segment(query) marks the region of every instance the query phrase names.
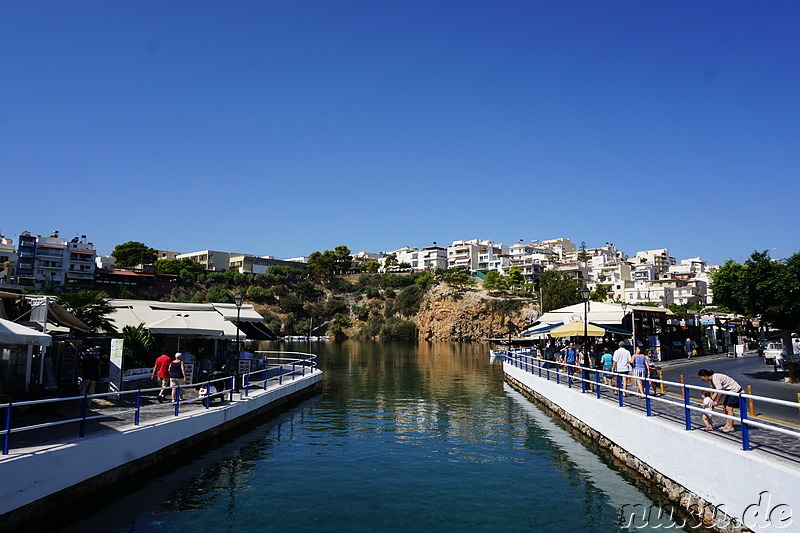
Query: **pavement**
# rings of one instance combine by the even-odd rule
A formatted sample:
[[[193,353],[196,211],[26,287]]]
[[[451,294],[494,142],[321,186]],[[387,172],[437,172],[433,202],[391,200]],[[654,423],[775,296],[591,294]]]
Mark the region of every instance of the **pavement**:
[[[56,446],[77,442],[84,438],[96,437],[134,427],[136,415],[136,394],[124,394],[117,399],[89,398],[86,407],[86,421],[82,423],[83,398],[60,400],[33,406],[14,406],[11,421],[12,432],[9,441],[9,456],[37,452]],[[141,393],[138,426],[160,423],[176,417],[176,404],[172,402],[158,402],[156,389]],[[177,416],[195,414],[206,409],[204,399],[198,398],[198,386],[183,387],[183,400],[177,404]],[[238,400],[239,394],[226,393],[210,402],[209,409],[217,409]],[[13,428],[28,428],[23,431],[15,432]],[[0,435],[1,444],[5,435]],[[251,389],[261,389],[260,385]]]
[[[800,418],[796,422],[764,416],[757,412],[755,416],[749,416],[752,420],[793,434],[787,434],[753,426],[749,426],[750,453],[762,454],[770,458],[784,460],[800,468]],[[651,415],[685,427],[685,413],[682,388],[667,386],[662,394],[650,398]],[[701,431],[703,425],[700,412],[691,410],[692,429],[704,434],[710,439],[719,439],[741,447],[742,443],[741,425],[735,421],[735,432],[725,433],[718,430],[725,424],[725,419],[715,416],[715,430],[708,432]],[[663,370],[678,370],[682,367],[698,366],[710,368],[714,362],[735,360],[722,353],[665,361],[656,363],[657,368]],[[646,399],[633,396],[635,386],[629,383],[627,396],[623,398],[623,408],[633,409],[644,413],[648,412]],[[603,401],[619,402],[617,391],[601,388],[601,397]],[[795,401],[795,393],[800,392],[800,388],[795,384],[786,383],[788,397]],[[699,406],[699,391],[691,390],[691,401],[693,406]],[[743,357],[738,358],[758,357],[757,351],[746,351]],[[581,393],[580,382],[573,382],[573,387],[577,393]],[[755,376],[769,376],[774,373],[770,371]],[[567,387],[567,380],[562,377],[561,385]],[[775,381],[774,377],[762,377],[766,381]],[[799,410],[791,409],[796,419]],[[691,385],[703,386],[698,382]],[[594,391],[585,394],[596,394]]]

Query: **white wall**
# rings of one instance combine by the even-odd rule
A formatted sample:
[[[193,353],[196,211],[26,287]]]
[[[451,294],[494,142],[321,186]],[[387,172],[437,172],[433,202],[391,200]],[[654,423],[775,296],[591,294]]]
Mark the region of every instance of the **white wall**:
[[[647,416],[642,413],[596,397],[593,393],[580,393],[580,389],[570,389],[524,371],[504,362],[505,373],[551,401],[660,473],[723,510],[726,514],[741,521],[746,517],[752,523],[759,501],[773,511],[773,522],[754,528],[760,531],[800,531],[800,465],[787,460],[753,451],[743,451],[740,447],[718,437],[701,431],[686,431],[682,424]],[[796,513],[788,527],[778,528],[780,513],[788,509]],[[767,490],[772,497],[769,505],[761,494]]]

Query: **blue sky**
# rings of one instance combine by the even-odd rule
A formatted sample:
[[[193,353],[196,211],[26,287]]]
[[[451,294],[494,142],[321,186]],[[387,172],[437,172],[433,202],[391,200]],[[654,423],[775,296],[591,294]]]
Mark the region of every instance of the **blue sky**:
[[[120,243],[135,239],[155,248],[185,252],[210,249],[289,257],[346,244],[354,251],[381,251],[478,237],[506,243],[563,237],[595,247],[611,241],[631,255],[638,250],[667,247],[677,259],[699,255],[713,262],[745,259],[754,250],[769,250],[775,258],[798,252],[800,81],[800,3],[756,2],[310,1],[0,1],[0,197],[0,232],[15,240],[22,230],[45,235],[57,228],[66,239],[84,233],[103,255]]]

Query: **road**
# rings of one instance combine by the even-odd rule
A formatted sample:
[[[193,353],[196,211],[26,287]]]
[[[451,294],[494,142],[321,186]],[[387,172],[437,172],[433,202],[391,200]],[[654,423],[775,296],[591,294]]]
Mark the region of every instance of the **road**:
[[[776,373],[773,366],[764,364],[763,359],[754,353],[736,358],[717,358],[712,360],[702,357],[695,360],[689,360],[676,364],[669,362],[665,363],[663,369],[664,380],[680,382],[680,375],[685,376],[685,383],[703,387],[703,383],[697,376],[697,372],[703,368],[728,375],[741,384],[746,389],[749,384],[754,395],[770,397],[796,403],[800,392],[800,384],[783,383],[784,374],[780,372]],[[757,415],[783,421],[796,425],[800,425],[800,405],[796,408],[775,405],[764,402],[755,402],[755,410]]]

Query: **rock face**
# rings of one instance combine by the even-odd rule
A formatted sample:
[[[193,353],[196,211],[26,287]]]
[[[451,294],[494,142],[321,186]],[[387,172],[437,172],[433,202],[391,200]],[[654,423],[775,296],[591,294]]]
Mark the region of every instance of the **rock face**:
[[[416,319],[420,340],[431,341],[473,341],[508,336],[510,327],[512,334],[517,332],[517,328],[523,328],[537,316],[536,308],[533,304],[517,299],[512,300],[493,297],[481,289],[470,288],[460,291],[445,284],[441,284],[430,289],[426,294]]]

